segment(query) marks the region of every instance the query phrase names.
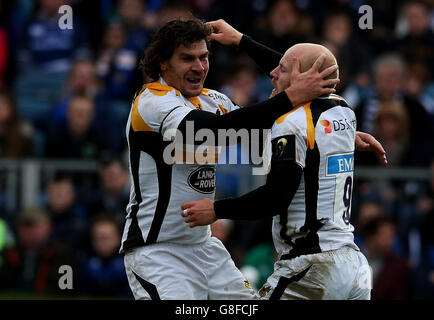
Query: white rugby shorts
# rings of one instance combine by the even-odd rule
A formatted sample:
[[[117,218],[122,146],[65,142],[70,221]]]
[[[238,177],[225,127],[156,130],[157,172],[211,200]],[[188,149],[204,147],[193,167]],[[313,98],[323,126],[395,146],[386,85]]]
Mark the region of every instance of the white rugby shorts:
[[[338,249],[314,254],[304,255],[288,260],[280,260],[275,263],[274,272],[259,291],[260,299],[279,300],[369,300],[372,286],[372,273],[366,258],[361,252],[349,247],[345,247]]]
[[[235,265],[224,245],[216,237],[210,237],[206,242],[199,244],[187,245],[164,243],[158,243],[133,249],[125,253],[124,259],[125,267],[130,287],[136,299],[155,300],[238,300],[257,299],[257,296],[246,279]]]

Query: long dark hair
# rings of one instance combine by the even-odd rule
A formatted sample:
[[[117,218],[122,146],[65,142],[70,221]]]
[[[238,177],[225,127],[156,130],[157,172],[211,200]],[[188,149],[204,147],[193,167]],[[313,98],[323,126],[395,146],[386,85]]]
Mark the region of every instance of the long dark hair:
[[[140,63],[140,67],[145,76],[149,77],[153,80],[157,80],[161,72],[160,63],[166,61],[171,58],[175,49],[181,45],[183,45],[187,47],[196,42],[203,40],[205,40],[208,48],[208,50],[210,45],[209,36],[212,32],[212,28],[193,16],[186,18],[178,18],[170,21],[158,30],[147,49],[145,51],[145,55]]]

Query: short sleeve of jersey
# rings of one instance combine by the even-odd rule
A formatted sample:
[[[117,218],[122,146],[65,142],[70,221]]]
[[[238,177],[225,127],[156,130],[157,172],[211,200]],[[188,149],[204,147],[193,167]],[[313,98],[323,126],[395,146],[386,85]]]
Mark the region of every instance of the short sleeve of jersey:
[[[163,96],[155,95],[147,90],[145,90],[140,97],[138,103],[138,111],[140,115],[145,122],[152,130],[161,134],[164,136],[165,132],[169,129],[178,129],[179,124],[186,115],[193,110],[193,109],[185,105],[181,97],[176,95],[175,91],[169,92]]]
[[[307,146],[306,147],[307,131],[307,127],[306,114],[304,108],[300,108],[277,119],[272,128],[271,133],[272,155],[272,160],[293,160],[304,169],[305,166],[305,162]]]

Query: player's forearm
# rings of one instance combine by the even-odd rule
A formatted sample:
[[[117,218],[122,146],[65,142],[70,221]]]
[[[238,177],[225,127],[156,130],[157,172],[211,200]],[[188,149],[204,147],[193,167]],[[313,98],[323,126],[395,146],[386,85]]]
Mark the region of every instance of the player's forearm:
[[[240,42],[239,47],[247,53],[255,62],[261,69],[265,73],[268,75],[272,70],[278,66],[283,55],[280,53],[254,40],[247,35],[243,35]]]
[[[290,204],[298,188],[301,178],[302,170],[294,161],[285,161],[274,165],[268,175],[266,184],[244,195],[237,198],[231,198],[214,201],[214,209],[217,219],[252,220],[262,219],[280,214],[285,212]]]
[[[187,131],[187,124],[190,120],[194,126],[188,126],[193,128],[195,133],[202,129],[208,129],[212,131],[217,135],[218,133],[218,129],[233,129],[237,130],[242,129],[264,129],[271,128],[275,120],[284,114],[292,110],[293,106],[286,93],[283,92],[268,100],[229,112],[223,115],[217,115],[210,112],[195,110],[186,115],[179,125],[178,129],[185,135]]]
[[[238,198],[230,198],[214,201],[214,209],[217,219],[249,220],[259,220],[279,214],[273,208],[272,206],[267,206],[266,204],[272,195],[269,189],[264,185]]]

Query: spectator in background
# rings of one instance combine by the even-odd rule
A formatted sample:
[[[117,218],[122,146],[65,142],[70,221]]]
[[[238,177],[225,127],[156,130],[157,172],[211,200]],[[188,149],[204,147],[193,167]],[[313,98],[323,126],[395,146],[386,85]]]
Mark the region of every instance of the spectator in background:
[[[434,34],[430,27],[430,5],[423,1],[409,1],[403,5],[402,10],[403,15],[407,29],[406,33],[402,38],[398,39],[397,49],[402,55],[408,63],[418,62],[426,66],[431,74],[434,74]]]
[[[371,200],[370,199],[363,201],[360,205],[358,211],[356,216],[355,214],[354,233],[354,240],[358,247],[363,247],[363,239],[362,235],[367,224],[372,220],[377,218],[386,216],[384,206],[377,200]]]
[[[87,26],[74,18],[73,23],[74,28],[63,30],[59,28],[59,7],[68,3],[66,0],[39,0],[39,7],[25,28],[23,38],[21,50],[19,58],[20,65],[25,71],[37,72],[42,70],[45,72],[68,72],[76,58],[88,57],[89,53],[87,41]]]
[[[165,0],[163,4],[159,8],[156,15],[157,19],[156,18],[157,24],[155,25],[156,29],[160,28],[168,22],[176,18],[184,17],[188,16],[192,9],[192,6],[188,3],[182,0]]]
[[[105,149],[107,144],[106,139],[102,137],[102,133],[98,132],[92,125],[93,120],[95,116],[94,111],[95,107],[94,102],[91,98],[81,95],[75,95],[69,102],[67,113],[67,123],[66,127],[59,127],[53,130],[48,136],[46,146],[46,156],[50,157],[84,159],[97,159],[101,151]]]
[[[413,275],[413,295],[417,298],[430,299],[434,298],[434,237],[433,233],[434,227],[434,159],[431,163],[430,179],[426,185],[425,190],[421,192],[422,196],[417,200],[416,207],[417,229],[419,233],[420,239],[421,255],[420,264],[416,266]]]
[[[118,252],[121,240],[119,225],[117,224],[115,215],[105,214],[101,214],[95,217],[92,224],[90,233],[91,237],[92,249],[91,254],[82,262],[79,289],[82,294],[94,297],[105,297],[132,298],[131,292],[126,275],[123,258]]]
[[[434,123],[434,83],[431,79],[431,76],[428,69],[427,70],[426,65],[420,62],[417,62],[409,64],[407,76],[405,82],[405,86],[404,90],[409,97],[416,100],[425,107],[426,111],[431,114],[430,115],[432,123]]]
[[[121,18],[126,30],[127,38],[126,42],[126,46],[131,49],[140,54],[147,46],[150,40],[150,36],[148,31],[145,26],[145,15],[146,11],[145,2],[141,0],[120,0],[118,6],[118,12]]]
[[[432,160],[430,170],[430,178],[427,184],[425,189],[422,193],[421,197],[417,200],[417,212],[419,220],[419,228],[421,235],[422,247],[425,249],[431,246],[434,251],[434,232],[433,234],[434,226],[434,160]]]
[[[399,101],[395,100],[381,102],[375,121],[374,128],[374,135],[383,146],[388,156],[388,168],[408,167],[417,162],[417,158],[429,158],[432,151],[425,148],[411,148],[410,141],[410,126],[408,113],[403,104]],[[397,228],[398,235],[405,247],[408,245],[409,235],[411,230],[415,223],[415,213],[413,209],[406,205],[413,191],[407,187],[407,181],[400,179],[387,179],[383,178],[369,181],[365,185],[362,193],[367,193],[376,194],[381,197],[382,201],[387,208],[386,211],[391,213],[398,223]],[[358,152],[357,155],[359,163],[370,166],[379,165],[378,160],[369,155]]]
[[[337,87],[337,92],[341,92],[350,82],[354,81],[357,86],[366,87],[369,83],[369,76],[367,72],[371,60],[368,48],[353,32],[352,22],[350,16],[344,11],[336,11],[326,16],[323,26],[324,33],[322,43],[325,46],[334,54],[339,62],[339,74],[340,82]]]
[[[113,110],[121,120],[125,123],[128,116],[129,101],[140,86],[139,83],[140,73],[138,70],[138,64],[139,54],[127,45],[128,35],[124,25],[119,22],[112,22],[107,27],[104,33],[102,45],[96,61],[97,73],[104,85],[107,96],[110,100]]]
[[[227,68],[222,87],[220,91],[228,96],[233,101],[238,105],[246,105],[260,101],[256,94],[256,85],[258,78],[258,76],[254,67],[248,63],[244,63],[241,61],[234,63]]]
[[[406,75],[406,66],[402,59],[393,53],[379,57],[374,64],[374,72],[375,80],[374,85],[367,94],[365,99],[357,105],[355,112],[358,120],[358,129],[365,132],[373,133],[375,126],[375,120],[382,105],[387,102],[398,101],[404,106],[408,116],[410,131],[410,136],[409,138],[411,150],[413,154],[419,150],[427,149],[427,156],[415,159],[412,165],[427,165],[430,160],[430,153],[434,148],[426,146],[432,146],[433,140],[433,127],[428,114],[425,110],[423,106],[403,92],[403,82]]]
[[[375,120],[374,131],[374,135],[382,144],[386,151],[388,159],[388,165],[398,167],[407,165],[409,162],[409,141],[410,129],[408,120],[409,120],[407,112],[402,104],[398,101],[389,101],[387,102],[381,103]]]
[[[410,272],[407,260],[395,254],[393,250],[393,245],[396,238],[395,223],[390,219],[386,217],[378,217],[369,221],[363,229],[363,234],[364,244],[361,251],[365,254],[372,269],[373,279],[373,288],[371,292],[371,300],[396,300],[407,299],[410,293],[409,288]]]
[[[31,156],[33,152],[33,143],[32,138],[33,128],[29,123],[21,122],[17,111],[11,94],[4,90],[0,90],[0,158],[19,158]]]
[[[115,152],[121,152],[125,146],[125,123],[123,118],[118,116],[115,108],[112,107],[111,101],[107,96],[103,85],[98,76],[95,64],[89,60],[83,60],[75,63],[69,75],[68,80],[64,87],[62,97],[53,110],[52,115],[52,120],[49,125],[51,130],[61,126],[65,126],[67,121],[67,114],[68,106],[72,98],[77,95],[81,95],[86,96],[94,100],[95,104],[95,115],[92,124],[98,132],[104,132],[111,150]]]
[[[130,196],[130,181],[129,172],[120,158],[109,156],[104,156],[100,162],[99,173],[100,188],[91,194],[89,199],[87,201],[90,214],[94,215],[100,212],[112,212],[115,216],[118,223],[120,224],[125,222],[126,210]]]
[[[395,47],[396,43],[394,35],[394,29],[397,19],[399,2],[405,2],[403,1],[373,0],[370,0],[362,2],[346,1],[352,3],[355,11],[354,18],[356,22],[361,16],[358,11],[358,10],[362,4],[367,4],[371,6],[373,10],[373,26],[372,30],[359,30],[359,35],[364,37],[367,41],[368,46],[373,52],[375,56],[378,56],[388,52]]]
[[[47,201],[46,208],[50,216],[52,223],[52,235],[53,239],[62,241],[76,250],[87,249],[84,242],[86,233],[88,229],[87,213],[85,209],[77,200],[76,194],[73,183],[70,177],[58,173],[48,184],[46,190]]]
[[[311,41],[314,35],[313,24],[311,20],[307,17],[302,15],[296,6],[295,1],[289,0],[278,0],[272,3],[265,21],[263,22],[259,21],[258,23],[259,29],[254,32],[258,41],[280,52],[285,52],[290,47],[298,43]]]
[[[95,66],[91,60],[83,60],[75,63],[70,72],[62,94],[62,98],[58,105],[53,110],[53,118],[52,123],[54,126],[65,125],[67,116],[68,103],[74,95],[82,95],[94,98],[101,95],[103,90],[102,85],[98,77]]]
[[[88,28],[86,29],[87,33],[86,37],[93,56],[95,55],[98,49],[102,36],[103,30],[105,26],[104,20],[105,21],[113,9],[114,3],[117,1],[109,0],[99,0],[95,1],[81,0],[68,0],[67,4],[71,6],[73,10],[73,15],[81,21],[86,24]]]
[[[72,290],[61,290],[58,285],[59,277],[59,266],[64,265],[73,266],[74,258],[69,247],[66,246],[59,241],[55,241],[51,238],[52,232],[52,224],[48,213],[42,209],[30,208],[25,210],[18,216],[17,233],[17,242],[16,246],[5,251],[2,256],[3,263],[0,267],[0,290],[31,294],[51,296],[68,294]]]
[[[36,11],[22,29],[23,35],[19,41],[20,47],[16,56],[17,75],[15,80],[14,87],[17,103],[21,117],[32,122],[36,129],[45,131],[47,119],[50,115],[53,107],[59,99],[61,88],[66,79],[67,74],[76,60],[87,58],[90,54],[87,37],[88,33],[86,25],[80,22],[78,18],[73,14],[72,29],[60,29],[59,24],[59,8],[69,2],[65,0],[39,0]]]

